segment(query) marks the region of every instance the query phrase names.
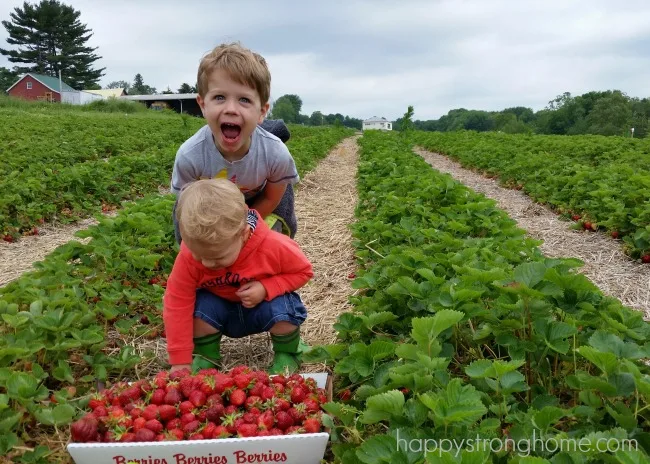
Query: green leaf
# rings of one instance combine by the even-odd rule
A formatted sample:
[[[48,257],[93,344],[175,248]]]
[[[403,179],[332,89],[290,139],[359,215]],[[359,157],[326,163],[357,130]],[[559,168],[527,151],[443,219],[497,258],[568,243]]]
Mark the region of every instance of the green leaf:
[[[5,410],[0,415],[0,436],[7,434],[13,431],[23,416],[23,412],[21,411],[16,412],[9,410]]]
[[[458,323],[463,318],[464,313],[452,310],[441,310],[432,317],[418,318],[412,318],[412,324],[413,328],[411,334],[412,338],[421,346],[427,346],[443,332]]]
[[[532,421],[533,425],[540,430],[545,432],[550,427],[566,415],[565,411],[559,408],[555,407],[544,407],[541,411],[534,413]]]
[[[426,393],[420,396],[420,399],[433,413],[436,426],[455,424],[470,426],[480,419],[487,411],[481,400],[481,396],[472,385],[462,385],[462,380],[455,378],[448,383],[446,390],[438,394],[432,393]]]
[[[523,263],[516,267],[514,271],[514,277],[515,281],[523,284],[530,288],[532,288],[544,279],[547,268],[543,263],[535,262],[530,263]]]
[[[391,457],[397,449],[397,443],[395,439],[387,435],[375,435],[363,442],[363,443],[356,452],[357,457],[365,464],[392,464]]]
[[[480,378],[491,377],[495,375],[495,373],[492,365],[492,361],[485,359],[481,359],[479,360],[473,361],[470,365],[464,368],[466,374],[473,378]]]
[[[399,417],[403,415],[403,410],[405,402],[404,395],[399,391],[393,390],[377,395],[373,396],[367,399],[366,404],[366,409],[360,419],[360,423],[370,424],[385,420],[389,420],[394,417]]]
[[[12,449],[20,443],[20,441],[18,437],[15,433],[11,432],[12,433],[3,433],[0,437],[0,455],[7,456]]]
[[[617,369],[618,361],[614,354],[605,352],[598,351],[597,349],[587,346],[582,346],[576,349],[577,352],[595,365],[603,372],[606,374],[612,374]]]

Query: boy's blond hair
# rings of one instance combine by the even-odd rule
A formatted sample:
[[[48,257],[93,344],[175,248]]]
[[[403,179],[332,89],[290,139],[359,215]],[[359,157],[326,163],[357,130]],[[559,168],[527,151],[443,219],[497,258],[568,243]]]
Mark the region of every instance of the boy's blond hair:
[[[260,55],[242,46],[238,43],[220,44],[203,57],[200,63],[197,76],[198,93],[202,98],[206,96],[209,77],[212,72],[219,69],[228,72],[231,78],[242,85],[246,85],[256,90],[263,106],[269,101],[270,96],[271,76],[265,59]]]
[[[242,233],[247,223],[247,217],[248,209],[242,193],[234,183],[226,179],[207,179],[191,182],[181,191],[177,205],[176,214],[181,236],[184,240],[218,249],[220,244],[226,245]]]

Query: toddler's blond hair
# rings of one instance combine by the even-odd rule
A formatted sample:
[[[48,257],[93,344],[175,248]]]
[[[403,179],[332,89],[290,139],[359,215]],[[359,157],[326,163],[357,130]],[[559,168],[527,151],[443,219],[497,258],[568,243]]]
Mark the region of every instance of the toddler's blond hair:
[[[256,90],[263,106],[267,103],[270,97],[271,77],[266,61],[262,56],[246,48],[235,42],[235,43],[222,44],[216,47],[202,58],[198,69],[197,80],[198,94],[204,98],[208,90],[208,81],[212,72],[219,69],[227,72],[233,80]]]
[[[206,179],[192,182],[181,191],[176,210],[176,215],[182,239],[188,241],[213,248],[218,248],[220,244],[226,245],[242,233],[247,223],[248,208],[243,195],[237,186],[228,179]]]

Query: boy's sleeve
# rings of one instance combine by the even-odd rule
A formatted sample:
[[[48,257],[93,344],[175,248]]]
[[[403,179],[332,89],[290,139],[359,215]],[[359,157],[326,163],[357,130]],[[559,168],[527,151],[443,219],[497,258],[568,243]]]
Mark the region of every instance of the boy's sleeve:
[[[288,149],[284,144],[278,143],[273,149],[271,153],[269,171],[267,178],[268,182],[273,183],[278,183],[295,184],[299,182],[300,178],[296,167],[295,162]]]
[[[186,152],[179,150],[177,153],[174,163],[171,180],[171,187],[170,185],[171,192],[177,195],[179,194],[184,185],[195,180],[199,177],[195,166]]]
[[[304,254],[297,244],[287,237],[282,237],[285,246],[279,247],[276,251],[275,258],[279,264],[280,269],[279,273],[270,277],[260,280],[267,293],[265,300],[269,301],[283,294],[297,290],[306,284],[314,276],[312,264]]]
[[[194,346],[193,339],[194,310],[198,280],[195,269],[190,267],[184,254],[178,253],[171,273],[168,279],[165,293],[163,299],[163,318],[166,334],[168,356],[170,364],[191,364]]]

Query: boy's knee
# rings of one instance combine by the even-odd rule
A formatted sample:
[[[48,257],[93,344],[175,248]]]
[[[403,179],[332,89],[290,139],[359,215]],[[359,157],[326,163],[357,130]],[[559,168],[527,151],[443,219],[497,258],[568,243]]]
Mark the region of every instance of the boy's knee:
[[[291,333],[295,331],[298,327],[298,326],[286,321],[281,321],[276,323],[270,328],[269,332],[275,335],[283,335]]]
[[[199,317],[194,317],[194,323],[193,334],[194,338],[203,337],[203,336],[215,334],[219,332],[219,330],[208,323]]]

